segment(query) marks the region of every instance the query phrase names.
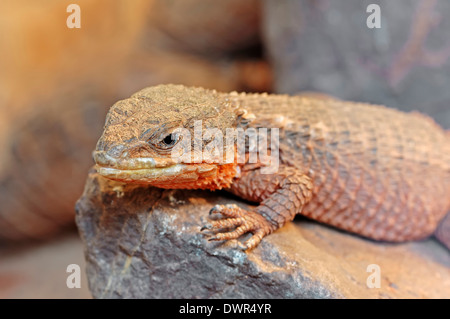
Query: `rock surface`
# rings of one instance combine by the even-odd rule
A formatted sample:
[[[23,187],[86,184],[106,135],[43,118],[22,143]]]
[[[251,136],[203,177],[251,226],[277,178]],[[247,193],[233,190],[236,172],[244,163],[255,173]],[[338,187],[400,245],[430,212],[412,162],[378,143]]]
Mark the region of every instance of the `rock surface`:
[[[305,219],[299,218],[266,238],[255,250],[245,253],[236,248],[236,243],[210,242],[198,230],[208,219],[208,212],[215,204],[236,203],[245,207],[245,203],[222,192],[164,190],[134,185],[126,185],[104,179],[92,170],[88,178],[84,193],[77,204],[76,221],[85,246],[86,268],[90,289],[94,298],[439,298],[450,296],[450,255],[445,248],[432,239],[421,242],[398,244],[378,243],[351,235]],[[372,282],[373,271],[367,272],[368,266],[375,264],[380,267],[380,288],[368,288],[367,281]]]
[[[4,246],[0,245],[0,254],[1,258],[0,267],[0,299],[27,299],[31,298],[36,299],[83,299],[92,298],[88,288],[86,276],[84,272],[85,264],[83,253],[83,246],[79,237],[74,228],[71,231],[54,239],[56,240],[45,242],[36,242],[30,245],[14,245]],[[72,264],[80,265],[80,288],[69,288],[66,283],[67,277],[74,273],[67,273],[67,267]]]
[[[435,235],[440,241],[440,242],[447,246],[447,247],[450,251],[450,213],[444,217],[444,218],[439,225],[437,231],[436,230]]]

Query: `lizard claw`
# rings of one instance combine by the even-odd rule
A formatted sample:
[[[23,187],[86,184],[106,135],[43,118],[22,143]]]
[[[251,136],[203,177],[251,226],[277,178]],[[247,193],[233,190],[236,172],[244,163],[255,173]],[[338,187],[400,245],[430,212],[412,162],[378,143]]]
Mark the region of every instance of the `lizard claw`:
[[[201,230],[208,229],[216,234],[208,239],[210,241],[222,241],[226,240],[237,239],[244,234],[249,232],[254,235],[243,244],[238,241],[239,248],[243,250],[248,250],[254,248],[261,242],[262,238],[271,233],[275,228],[270,222],[258,213],[251,211],[247,211],[233,204],[231,205],[215,205],[210,211],[210,215],[213,214],[219,213],[227,218],[211,221],[208,225],[203,226]],[[220,232],[224,229],[230,230],[231,231]]]
[[[234,204],[229,204],[225,205],[216,205],[209,211],[209,215],[215,214],[219,213],[227,217],[238,217],[242,215],[243,210],[236,205]]]
[[[200,228],[200,230],[201,232],[207,230],[211,229],[212,227],[212,225],[211,224],[207,224],[203,226]]]

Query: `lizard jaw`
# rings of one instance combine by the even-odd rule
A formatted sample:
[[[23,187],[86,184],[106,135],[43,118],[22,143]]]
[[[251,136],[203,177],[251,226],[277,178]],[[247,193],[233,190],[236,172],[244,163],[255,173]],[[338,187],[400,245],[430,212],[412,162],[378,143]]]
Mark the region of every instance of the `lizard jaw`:
[[[178,164],[178,163],[171,158],[156,158],[146,157],[128,158],[124,157],[116,158],[109,155],[104,151],[93,151],[93,158],[96,164],[102,167],[107,167],[122,170],[152,169],[153,168],[163,168]]]
[[[176,164],[165,167],[151,168],[140,168],[124,169],[102,166],[97,163],[96,169],[99,174],[107,178],[129,183],[148,184],[158,186],[158,185],[186,183],[193,183],[202,177],[204,178],[216,170],[216,166],[212,164]]]
[[[227,164],[209,163],[180,163],[175,161],[170,158],[116,158],[110,156],[103,151],[94,151],[93,156],[96,163],[95,167],[98,173],[106,178],[127,183],[142,184],[150,185],[162,188],[177,189],[208,189],[213,190],[231,186],[232,179],[237,175],[237,165],[234,163]]]
[[[170,158],[158,158],[144,157],[130,158],[122,157],[116,158],[109,155],[104,151],[94,151],[93,154],[94,161],[96,162],[96,169],[99,174],[110,179],[131,183],[149,184],[164,183],[175,180],[184,182],[195,181],[200,175],[209,171],[214,170],[214,166],[210,165],[206,168],[204,164],[200,167],[176,162]]]

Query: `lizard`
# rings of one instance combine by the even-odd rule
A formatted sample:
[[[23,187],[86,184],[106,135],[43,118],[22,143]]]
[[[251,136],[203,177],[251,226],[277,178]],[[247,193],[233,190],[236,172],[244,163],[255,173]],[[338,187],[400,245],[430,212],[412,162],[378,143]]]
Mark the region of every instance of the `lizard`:
[[[93,153],[96,170],[103,177],[127,183],[143,184],[168,189],[193,189],[226,190],[245,200],[259,204],[255,209],[247,210],[235,205],[215,205],[209,214],[216,216],[200,229],[211,233],[209,240],[224,241],[235,239],[243,250],[254,249],[264,238],[295,218],[297,214],[376,241],[401,242],[422,239],[431,236],[450,208],[450,134],[435,123],[431,118],[416,112],[407,113],[379,105],[345,101],[317,96],[295,96],[260,93],[224,93],[196,87],[168,84],[146,88],[114,104],[108,112],[102,134]],[[256,161],[250,162],[251,146],[247,137],[244,144],[244,160],[238,161],[235,155],[230,162],[218,156],[215,161],[208,157],[199,162],[191,160],[211,144],[212,139],[203,137],[187,140],[177,129],[182,128],[195,137],[195,122],[201,120],[201,129],[213,129],[225,136],[227,128],[247,130],[265,128],[270,132],[278,131],[276,142],[265,141],[269,154],[277,154],[280,163],[275,171],[263,172],[268,163],[259,156]],[[184,139],[185,146],[175,156],[173,151]],[[242,242],[238,239],[250,232],[252,237]]]

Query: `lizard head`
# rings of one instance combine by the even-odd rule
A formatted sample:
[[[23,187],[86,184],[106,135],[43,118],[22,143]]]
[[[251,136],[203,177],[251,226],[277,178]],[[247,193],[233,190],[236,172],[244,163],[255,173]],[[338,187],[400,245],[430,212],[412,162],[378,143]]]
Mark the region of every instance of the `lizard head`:
[[[228,187],[236,173],[236,164],[232,162],[224,163],[223,157],[213,160],[209,157],[205,157],[205,150],[213,139],[211,134],[205,138],[204,134],[199,135],[197,130],[212,129],[222,137],[226,136],[226,129],[235,127],[237,118],[236,103],[225,95],[215,91],[178,85],[161,85],[140,90],[129,98],[115,103],[108,112],[103,132],[93,153],[98,173],[107,178],[129,183],[148,184],[163,188],[217,189]]]

